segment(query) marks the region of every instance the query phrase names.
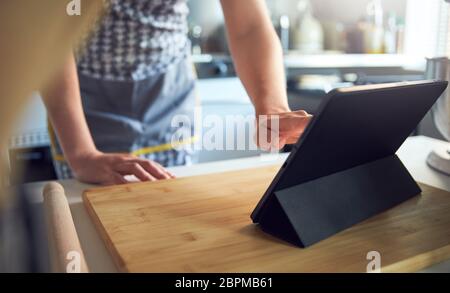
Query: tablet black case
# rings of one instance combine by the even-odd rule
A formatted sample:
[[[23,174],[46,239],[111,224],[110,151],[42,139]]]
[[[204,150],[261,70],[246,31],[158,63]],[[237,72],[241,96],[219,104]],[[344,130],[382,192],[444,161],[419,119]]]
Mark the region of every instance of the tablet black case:
[[[318,114],[310,124],[252,214],[252,218],[264,231],[300,247],[307,247],[318,242],[420,194],[421,190],[395,153],[447,87],[447,82],[437,81],[425,81],[397,84],[380,85],[373,87],[356,87],[352,89],[340,90],[330,93],[323,104]],[[341,117],[335,113],[346,115]]]

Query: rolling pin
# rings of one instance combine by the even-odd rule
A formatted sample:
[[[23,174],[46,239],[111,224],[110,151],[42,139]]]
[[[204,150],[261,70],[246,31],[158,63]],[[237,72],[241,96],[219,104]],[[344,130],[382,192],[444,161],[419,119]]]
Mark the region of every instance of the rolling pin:
[[[59,183],[50,183],[45,186],[43,191],[44,203],[49,230],[49,239],[56,252],[56,271],[62,273],[87,273],[89,272],[72,217],[71,213],[64,189]]]

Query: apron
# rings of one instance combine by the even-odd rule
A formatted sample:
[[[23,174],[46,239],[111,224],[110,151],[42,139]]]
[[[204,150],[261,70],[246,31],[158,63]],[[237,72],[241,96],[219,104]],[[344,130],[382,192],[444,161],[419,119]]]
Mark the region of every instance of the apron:
[[[166,167],[192,164],[195,159],[192,147],[181,147],[191,145],[195,142],[194,123],[194,112],[197,104],[195,92],[195,74],[192,68],[192,64],[187,58],[170,66],[165,72],[140,81],[113,81],[97,79],[79,74],[82,103],[88,126],[96,146],[98,150],[107,153],[128,153],[143,158],[155,161]],[[73,178],[73,174],[68,164],[65,160],[59,143],[53,131],[49,125],[49,131],[51,139],[54,166],[59,179],[66,179]],[[181,115],[189,117],[191,124],[175,127],[170,126],[174,115]],[[180,127],[184,127],[183,132],[192,134],[190,138],[177,142],[177,148],[173,148],[172,139],[175,134],[180,132]]]

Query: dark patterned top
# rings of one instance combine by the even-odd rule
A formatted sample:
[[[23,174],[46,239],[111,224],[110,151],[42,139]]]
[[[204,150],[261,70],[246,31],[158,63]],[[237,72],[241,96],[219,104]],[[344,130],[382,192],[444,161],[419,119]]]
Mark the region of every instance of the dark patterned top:
[[[190,49],[190,44],[187,34],[188,29],[187,18],[189,11],[186,0],[110,0],[108,11],[88,43],[78,62],[79,72],[90,77],[107,80],[141,80],[156,74],[165,72],[168,66],[177,62],[186,57]]]

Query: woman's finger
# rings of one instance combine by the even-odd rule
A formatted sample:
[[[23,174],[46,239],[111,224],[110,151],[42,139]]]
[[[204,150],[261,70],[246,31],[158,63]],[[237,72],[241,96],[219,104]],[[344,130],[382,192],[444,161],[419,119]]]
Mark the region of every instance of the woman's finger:
[[[119,174],[124,175],[133,175],[137,177],[140,181],[156,181],[156,178],[146,171],[139,163],[133,162],[129,162],[125,163],[122,163],[116,166],[115,169]]]
[[[286,139],[286,144],[295,144],[297,143],[300,136],[291,136]]]
[[[101,183],[101,184],[106,186],[115,185],[127,184],[128,182],[123,176],[118,173],[114,172],[113,172],[107,176],[109,178],[102,182]]]
[[[121,174],[114,172],[112,176],[113,180],[113,184],[125,184],[129,183]]]
[[[164,168],[158,164],[154,162],[146,160],[140,160],[135,163],[137,163],[146,171],[157,179],[161,180],[165,179],[169,179],[172,177],[166,172],[165,172]]]
[[[153,163],[157,166],[163,171],[172,179],[176,178],[176,176],[172,173],[167,170],[167,169],[157,162],[152,161],[154,162]]]

